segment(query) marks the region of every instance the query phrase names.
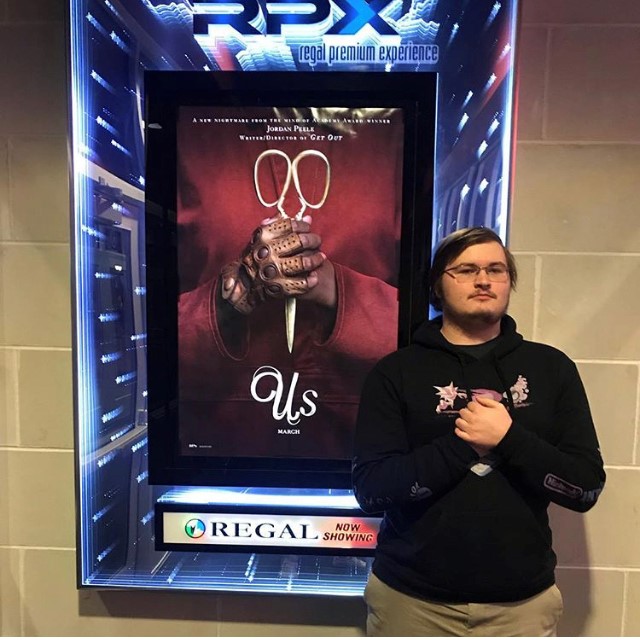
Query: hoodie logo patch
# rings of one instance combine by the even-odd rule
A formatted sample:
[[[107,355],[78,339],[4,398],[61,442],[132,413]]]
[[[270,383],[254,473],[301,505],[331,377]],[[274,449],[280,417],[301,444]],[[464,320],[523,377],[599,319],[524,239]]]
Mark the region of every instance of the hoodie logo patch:
[[[410,493],[410,499],[415,500],[419,500],[425,498],[427,498],[432,495],[432,491],[426,487],[420,486],[418,482],[416,482],[411,486]]]
[[[465,389],[454,385],[453,380],[446,386],[434,386],[438,400],[436,408],[436,413],[441,414],[458,414],[460,410],[468,404],[468,394]],[[531,402],[526,402],[529,396],[529,391],[527,379],[523,375],[519,375],[514,385],[510,387],[510,391],[515,408],[520,408],[531,405]],[[495,390],[482,388],[471,389],[472,400],[479,396],[488,397],[492,399],[506,404],[507,392],[501,393]]]
[[[546,474],[544,481],[544,486],[552,491],[559,493],[573,499],[577,499],[581,497],[584,491],[579,487],[568,482],[559,477],[552,474]]]

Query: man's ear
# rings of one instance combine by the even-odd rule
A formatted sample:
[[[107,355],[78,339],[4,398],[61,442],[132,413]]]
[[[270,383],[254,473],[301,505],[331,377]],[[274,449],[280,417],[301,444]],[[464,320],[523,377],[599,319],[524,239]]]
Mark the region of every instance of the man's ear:
[[[434,285],[432,293],[432,301],[432,305],[440,310],[442,309],[442,296],[441,277]],[[433,303],[437,301],[437,305]]]

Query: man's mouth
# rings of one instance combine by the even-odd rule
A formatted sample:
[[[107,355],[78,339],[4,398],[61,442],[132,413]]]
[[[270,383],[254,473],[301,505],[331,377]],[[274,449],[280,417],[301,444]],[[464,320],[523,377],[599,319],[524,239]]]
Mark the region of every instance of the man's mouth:
[[[489,292],[484,292],[482,293],[474,294],[471,298],[495,298],[497,297],[493,294]]]

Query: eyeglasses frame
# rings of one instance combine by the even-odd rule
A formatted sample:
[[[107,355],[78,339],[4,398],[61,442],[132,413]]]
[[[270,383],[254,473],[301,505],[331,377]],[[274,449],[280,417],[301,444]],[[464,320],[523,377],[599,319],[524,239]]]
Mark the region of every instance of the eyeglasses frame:
[[[456,274],[450,272],[463,266],[475,267],[477,270],[473,278],[468,282],[473,282],[479,277],[480,273],[484,270],[489,281],[495,283],[501,283],[508,282],[511,278],[511,273],[507,264],[499,262],[497,263],[493,263],[484,267],[470,263],[464,263],[444,270],[443,272],[453,278],[457,282],[461,282],[457,279]],[[505,273],[507,277],[505,280],[493,280],[489,274],[488,269],[499,265],[505,268]]]

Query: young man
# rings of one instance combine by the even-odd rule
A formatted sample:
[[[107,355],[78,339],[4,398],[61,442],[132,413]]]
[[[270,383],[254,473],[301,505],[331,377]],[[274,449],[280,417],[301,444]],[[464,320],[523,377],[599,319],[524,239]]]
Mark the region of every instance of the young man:
[[[380,360],[365,382],[358,418],[353,476],[356,496],[365,512],[384,512],[373,570],[364,595],[368,606],[367,634],[381,636],[552,636],[562,611],[562,599],[554,580],[555,557],[546,509],[551,501],[581,513],[594,505],[606,479],[585,392],[573,361],[552,347],[523,340],[506,311],[517,276],[514,259],[497,235],[484,227],[459,230],[444,239],[436,252],[429,279],[432,303],[443,315],[419,327],[411,345]]]

